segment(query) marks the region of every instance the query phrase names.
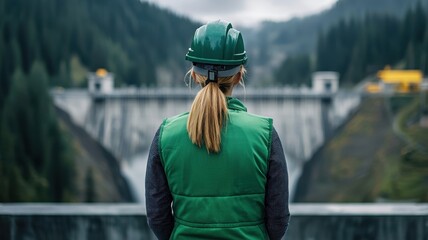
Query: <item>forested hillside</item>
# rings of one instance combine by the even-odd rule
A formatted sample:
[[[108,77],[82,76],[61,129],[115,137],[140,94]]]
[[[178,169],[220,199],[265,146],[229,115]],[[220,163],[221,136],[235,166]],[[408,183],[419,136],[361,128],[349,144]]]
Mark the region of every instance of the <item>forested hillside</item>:
[[[363,100],[357,113],[350,118],[336,135],[327,141],[305,166],[303,171],[303,175],[299,180],[294,201],[299,202],[416,202],[428,202],[428,193],[426,187],[428,183],[428,128],[419,124],[421,105],[421,99],[419,95],[406,94],[389,97],[367,97]]]
[[[281,68],[288,57],[308,54],[313,55],[316,50],[318,38],[319,34],[337,24],[341,21],[352,19],[356,21],[364,20],[368,15],[387,15],[399,19],[403,18],[410,7],[414,7],[419,3],[426,9],[428,0],[408,0],[404,1],[398,0],[339,0],[335,5],[321,13],[302,18],[295,18],[285,22],[265,22],[257,29],[246,29],[244,33],[249,36],[247,45],[249,50],[251,66],[256,73],[257,83],[261,79],[269,79],[275,83],[284,81],[284,76],[278,79],[278,75],[270,74],[276,69]]]
[[[400,67],[408,69],[421,69],[426,75],[428,71],[428,31],[427,27],[428,13],[420,4],[407,11],[403,18],[380,14],[367,15],[364,19],[345,19],[319,34],[315,54],[303,54],[286,59],[278,69],[275,76],[282,84],[293,85],[310,84],[310,74],[314,71],[337,71],[340,75],[341,84],[351,85],[355,84],[367,75],[372,74],[388,65],[395,66],[399,63]]]
[[[197,25],[186,19],[152,5],[136,0],[40,0],[36,1],[14,0],[0,0],[0,198],[0,202],[17,201],[76,201],[74,181],[76,173],[74,146],[58,123],[49,94],[49,88],[53,86],[71,87],[85,86],[86,71],[94,71],[98,68],[105,68],[115,74],[117,85],[158,86],[181,84],[186,68],[184,57],[194,31]]]
[[[86,71],[94,71],[98,68],[105,68],[114,73],[118,85],[169,85],[179,82],[186,71],[184,57],[194,31],[197,25],[186,19],[147,3],[136,0],[90,0],[44,0],[36,1],[14,0],[1,0],[1,18],[0,23],[2,38],[0,38],[0,56],[1,62],[0,77],[2,81],[1,88],[7,89],[7,81],[16,69],[21,69],[27,74],[32,64],[37,58],[46,68],[47,73],[51,80],[51,85],[70,86],[82,85]]]
[[[376,14],[388,15],[402,18],[410,7],[414,7],[419,3],[426,5],[428,2],[427,0],[408,0],[404,1],[400,0],[338,0],[334,6],[318,14],[302,18],[295,18],[285,22],[265,22],[258,36],[264,36],[271,35],[274,31],[275,35],[271,40],[273,44],[284,46],[287,53],[296,53],[309,52],[315,49],[318,33],[323,30],[328,28],[339,21],[347,19],[364,19],[367,15]]]
[[[36,60],[30,67],[28,75],[20,70],[16,70],[10,80],[10,89],[0,102],[0,202],[43,201],[73,201],[73,188],[72,179],[74,175],[73,153],[68,140],[64,135],[57,122],[48,90],[47,75],[43,64]]]

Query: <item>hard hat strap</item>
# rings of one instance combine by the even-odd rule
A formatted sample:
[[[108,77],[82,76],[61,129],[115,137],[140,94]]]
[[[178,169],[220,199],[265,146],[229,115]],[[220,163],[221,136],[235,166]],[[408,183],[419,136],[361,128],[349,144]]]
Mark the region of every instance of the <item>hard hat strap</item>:
[[[205,80],[205,85],[210,84],[208,83],[213,82],[217,83],[218,81],[218,71],[214,70],[208,70],[208,74],[207,74],[208,76],[206,82]]]
[[[240,65],[237,66],[227,70],[219,70],[216,66],[210,65],[206,65],[202,67],[204,68],[194,65],[193,67],[193,71],[198,74],[203,76],[207,76],[209,80],[213,80],[217,81],[218,76],[219,77],[227,77],[232,76],[236,74],[240,71],[241,67]]]

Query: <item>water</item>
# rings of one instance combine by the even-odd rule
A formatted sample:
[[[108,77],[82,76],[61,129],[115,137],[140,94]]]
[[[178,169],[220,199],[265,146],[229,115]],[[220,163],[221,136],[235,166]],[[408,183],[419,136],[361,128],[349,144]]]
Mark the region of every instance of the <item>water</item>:
[[[121,166],[123,174],[127,178],[131,188],[137,201],[145,205],[145,177],[148,154],[148,151],[144,154],[138,154],[133,158],[127,161],[123,161]]]

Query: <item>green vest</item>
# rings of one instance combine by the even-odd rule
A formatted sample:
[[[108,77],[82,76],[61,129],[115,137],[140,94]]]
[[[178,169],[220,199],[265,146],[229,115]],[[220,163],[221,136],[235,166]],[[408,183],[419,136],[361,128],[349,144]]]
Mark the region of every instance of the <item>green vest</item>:
[[[238,99],[228,97],[228,119],[222,130],[221,149],[219,153],[208,153],[204,145],[200,148],[192,143],[188,135],[186,128],[188,113],[182,114],[165,120],[161,126],[160,139],[161,158],[173,199],[173,211],[175,219],[175,225],[170,239],[258,239],[268,239],[264,221],[265,206],[264,202],[272,128],[272,119],[246,113],[246,108]]]

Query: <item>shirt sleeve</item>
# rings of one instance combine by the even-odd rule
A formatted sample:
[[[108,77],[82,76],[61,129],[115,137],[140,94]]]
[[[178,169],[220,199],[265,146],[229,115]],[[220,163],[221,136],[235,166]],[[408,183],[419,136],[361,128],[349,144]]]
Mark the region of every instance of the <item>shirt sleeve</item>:
[[[281,142],[277,132],[274,128],[272,134],[272,139],[267,180],[265,202],[265,216],[267,232],[271,240],[278,240],[283,237],[288,227],[290,215],[288,204],[289,199],[288,178],[287,166]]]
[[[151,229],[159,240],[169,239],[174,226],[174,219],[171,208],[172,196],[168,184],[165,172],[161,162],[159,140],[160,129],[158,129],[156,133],[150,148],[147,164],[145,183],[146,211],[148,224]]]

